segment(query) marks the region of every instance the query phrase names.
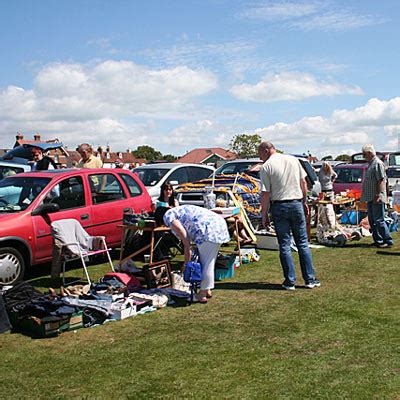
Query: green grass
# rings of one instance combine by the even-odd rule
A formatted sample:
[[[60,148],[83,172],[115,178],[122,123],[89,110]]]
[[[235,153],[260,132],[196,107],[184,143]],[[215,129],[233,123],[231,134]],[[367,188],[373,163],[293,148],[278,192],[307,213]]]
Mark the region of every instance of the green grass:
[[[261,251],[261,260],[238,269],[234,278],[218,283],[212,300],[206,305],[197,304],[182,308],[167,308],[148,314],[94,328],[65,333],[56,338],[37,340],[18,334],[4,334],[0,336],[0,392],[2,398],[201,398],[286,398],[290,399],[311,398],[391,399],[400,397],[400,343],[399,280],[400,236],[395,234],[396,246],[388,251],[367,246],[369,238],[343,248],[324,248],[313,251],[314,262],[322,287],[311,290],[299,288],[294,292],[278,290],[283,278],[277,252]],[[35,276],[31,281],[38,287],[45,289],[55,283],[46,276]],[[99,276],[105,271],[105,265],[90,268]]]

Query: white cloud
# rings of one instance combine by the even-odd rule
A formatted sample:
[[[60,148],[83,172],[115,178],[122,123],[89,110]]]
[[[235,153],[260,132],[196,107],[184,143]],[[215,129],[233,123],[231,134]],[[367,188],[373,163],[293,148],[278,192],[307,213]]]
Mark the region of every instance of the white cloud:
[[[313,16],[311,18],[293,22],[290,27],[308,31],[316,30],[323,31],[331,31],[342,32],[382,23],[383,21],[372,16],[366,15],[357,15],[347,10],[342,11],[327,12],[326,14]]]
[[[364,106],[348,110],[336,110],[328,117],[317,116],[304,118],[291,124],[282,122],[278,122],[263,128],[255,129],[253,133],[257,133],[266,140],[270,140],[282,148],[302,148],[325,153],[332,150],[336,154],[344,152],[354,145],[354,149],[360,149],[361,145],[369,142],[374,143],[376,148],[380,150],[394,150],[397,146],[397,138],[392,138],[395,134],[400,133],[400,96],[389,100],[370,99]]]
[[[259,2],[259,4],[252,5],[238,14],[238,17],[253,20],[267,21],[271,23],[276,22],[279,28],[309,31],[313,30],[322,31],[334,31],[339,32],[352,30],[385,22],[382,18],[372,15],[365,15],[342,5],[336,5],[331,2],[314,1],[306,2],[296,2],[278,1],[276,2]]]
[[[317,4],[309,3],[281,2],[262,4],[260,4],[249,8],[239,13],[239,16],[244,18],[265,20],[269,21],[282,20],[301,17],[309,15],[317,11]]]
[[[337,146],[359,144],[359,145],[367,143],[369,140],[369,135],[365,132],[347,132],[344,134],[338,134],[334,136],[327,136],[323,142],[323,144],[330,146],[332,145]]]
[[[198,146],[204,143],[204,136],[209,134],[214,129],[214,123],[209,120],[201,120],[194,123],[180,126],[174,129],[170,132],[162,139],[165,144],[181,147],[193,146]]]
[[[284,73],[274,75],[270,74],[265,76],[261,81],[253,85],[247,84],[236,85],[231,88],[231,94],[237,98],[244,101],[267,102],[283,101],[286,100],[296,101],[318,96],[331,96],[344,94],[359,95],[363,93],[361,88],[354,86],[348,86],[333,82],[332,83],[319,81],[313,75],[304,73],[294,72],[282,72]]]
[[[91,65],[73,64],[50,64],[38,72],[31,89],[10,86],[0,91],[0,134],[3,138],[11,132],[36,130],[45,133],[71,132],[67,140],[77,142],[92,135],[98,139],[102,138],[110,141],[118,139],[122,142],[135,141],[135,137],[141,140],[147,136],[140,132],[141,119],[146,118],[151,120],[158,119],[190,118],[190,114],[196,109],[192,103],[194,98],[205,95],[216,88],[218,83],[215,75],[204,69],[193,69],[183,66],[166,69],[152,69],[127,61],[107,61]],[[2,145],[9,146],[9,142]]]

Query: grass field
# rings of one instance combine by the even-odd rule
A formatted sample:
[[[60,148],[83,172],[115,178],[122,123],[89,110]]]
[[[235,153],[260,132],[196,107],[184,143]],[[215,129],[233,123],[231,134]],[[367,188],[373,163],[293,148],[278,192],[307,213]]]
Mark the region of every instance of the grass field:
[[[261,251],[261,260],[238,269],[235,278],[217,283],[213,299],[206,305],[196,304],[188,307],[170,308],[93,328],[65,333],[54,339],[34,340],[19,334],[4,334],[0,336],[1,365],[0,370],[0,398],[149,398],[236,398],[245,399],[304,398],[391,399],[400,398],[400,313],[399,309],[400,235],[395,235],[396,245],[391,249],[378,249],[368,246],[370,238],[344,247],[313,250],[314,262],[322,287],[311,290],[303,288],[301,278],[296,292],[280,291],[282,276],[277,252]],[[42,290],[54,284],[47,276],[33,276],[31,282]],[[99,276],[104,272],[104,265],[90,268]]]

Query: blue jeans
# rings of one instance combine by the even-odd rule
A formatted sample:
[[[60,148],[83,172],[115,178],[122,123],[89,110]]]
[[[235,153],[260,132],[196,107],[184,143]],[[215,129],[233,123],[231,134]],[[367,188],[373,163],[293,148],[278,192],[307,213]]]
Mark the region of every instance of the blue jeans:
[[[366,204],[367,206],[368,220],[372,231],[372,235],[373,239],[376,244],[382,244],[386,243],[389,244],[393,244],[393,240],[390,234],[389,229],[384,219],[384,203],[375,203],[371,201]]]
[[[280,255],[280,259],[285,279],[285,284],[290,285],[294,285],[296,281],[296,277],[295,268],[291,252],[291,233],[298,249],[302,276],[306,284],[315,279],[315,274],[308,242],[306,226],[306,221],[302,201],[294,201],[292,202],[280,202],[271,204],[271,212],[279,245]]]

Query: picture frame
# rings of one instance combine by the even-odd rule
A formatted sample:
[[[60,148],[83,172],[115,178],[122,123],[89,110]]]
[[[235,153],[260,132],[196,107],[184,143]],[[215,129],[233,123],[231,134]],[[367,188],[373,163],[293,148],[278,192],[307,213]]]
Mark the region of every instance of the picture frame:
[[[161,288],[168,287],[172,286],[172,278],[170,264],[168,260],[163,260],[158,262],[152,263],[148,265],[143,268],[146,281],[147,289],[156,288]]]

